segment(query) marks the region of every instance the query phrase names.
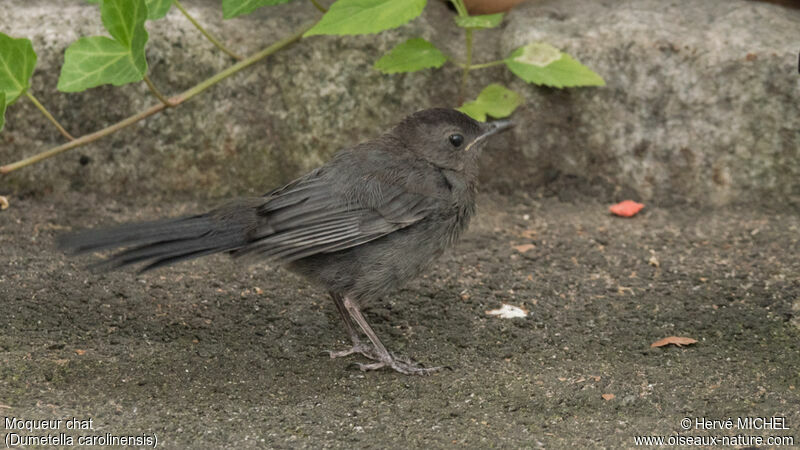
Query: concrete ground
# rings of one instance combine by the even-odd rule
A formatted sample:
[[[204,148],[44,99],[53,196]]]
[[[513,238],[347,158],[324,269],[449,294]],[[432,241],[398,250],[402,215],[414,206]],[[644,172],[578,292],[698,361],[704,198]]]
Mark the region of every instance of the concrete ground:
[[[176,201],[158,206],[56,194],[44,198],[16,199],[0,216],[0,409],[2,438],[56,435],[155,439],[163,448],[406,448],[633,447],[638,435],[788,437],[800,441],[800,213],[746,208],[648,207],[634,219],[610,217],[606,204],[584,197],[481,195],[478,215],[467,236],[426,275],[383,302],[367,307],[365,314],[389,348],[426,364],[452,367],[430,377],[410,377],[387,371],[363,373],[350,366],[358,357],[330,360],[323,351],[343,348],[348,344],[334,307],[323,292],[290,273],[268,264],[245,266],[219,255],[137,276],[134,271],[94,274],[85,269],[88,258],[69,259],[56,250],[53,236],[71,229],[201,211],[209,206]],[[28,430],[14,420],[73,418],[92,421],[90,430],[66,430],[66,421],[53,430]],[[784,417],[783,430],[736,429],[738,418]],[[529,311],[526,318],[502,319],[485,313],[506,303]],[[697,339],[691,346],[651,348],[650,343],[672,335]],[[695,419],[733,420],[734,429],[697,430]],[[682,418],[691,418],[690,430],[683,429]]]

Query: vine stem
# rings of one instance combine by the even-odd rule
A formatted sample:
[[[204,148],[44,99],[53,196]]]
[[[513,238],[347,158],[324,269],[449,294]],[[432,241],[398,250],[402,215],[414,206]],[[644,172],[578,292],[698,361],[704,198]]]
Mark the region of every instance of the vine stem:
[[[47,119],[49,119],[62,135],[71,141],[74,141],[75,139],[52,115],[30,92],[26,90],[25,93],[26,97],[34,104]]]
[[[463,0],[451,0],[451,2],[454,6],[459,16],[464,17],[468,16],[468,12],[463,2]]]
[[[310,29],[316,23],[309,23],[297,29],[294,33],[220,72],[178,95],[168,99],[169,104],[162,102],[110,126],[33,156],[0,167],[0,174],[5,174],[57,155],[71,149],[85,145],[136,123],[144,119],[160,112],[169,107],[177,106],[190,99],[223,80],[280,50],[285,47],[301,39],[304,33]]]
[[[176,106],[172,102],[161,93],[147,75],[145,73],[143,79],[153,94],[164,104],[168,107]]]
[[[321,12],[324,14],[325,13],[329,10],[326,8],[316,0],[310,0],[313,5]]]
[[[501,65],[505,63],[505,60],[495,60],[497,61],[486,62],[488,63],[475,64],[467,66],[468,65],[463,64],[463,63],[458,66],[464,68],[468,66],[470,70],[482,69],[496,66]]]
[[[465,29],[466,37],[466,60],[464,66],[460,87],[459,92],[459,104],[463,104],[466,88],[467,81],[469,72],[472,67],[472,57],[473,35],[473,30],[470,28]]]
[[[464,63],[460,65],[463,69],[459,91],[459,96],[458,103],[463,105],[469,71],[473,68],[472,63],[473,37],[473,28],[465,28],[466,59]],[[469,14],[463,0],[450,0],[460,17],[468,17]]]
[[[243,57],[225,47],[221,42],[214,37],[198,22],[193,18],[178,0],[171,0],[174,5],[210,42],[222,51],[237,60],[242,61]]]

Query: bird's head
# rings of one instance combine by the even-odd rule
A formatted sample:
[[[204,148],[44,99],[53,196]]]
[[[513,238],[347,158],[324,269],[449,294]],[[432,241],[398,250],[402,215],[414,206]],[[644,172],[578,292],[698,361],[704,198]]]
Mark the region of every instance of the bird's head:
[[[409,150],[435,166],[459,172],[475,170],[477,158],[489,137],[512,126],[512,122],[505,120],[481,123],[462,113],[453,109],[435,108],[420,111],[408,116],[391,131],[394,137],[402,141]]]

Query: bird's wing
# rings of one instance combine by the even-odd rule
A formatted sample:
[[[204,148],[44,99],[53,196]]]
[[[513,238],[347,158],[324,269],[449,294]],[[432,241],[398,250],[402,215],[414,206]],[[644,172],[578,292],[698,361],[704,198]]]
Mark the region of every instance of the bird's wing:
[[[257,210],[262,219],[258,227],[249,238],[249,243],[234,252],[234,256],[248,255],[275,259],[285,263],[317,254],[335,252],[366,243],[417,222],[438,206],[440,199],[410,192],[398,185],[382,183],[379,189],[372,189],[368,199],[354,199],[336,191],[325,178],[312,174],[266,195],[265,202]]]

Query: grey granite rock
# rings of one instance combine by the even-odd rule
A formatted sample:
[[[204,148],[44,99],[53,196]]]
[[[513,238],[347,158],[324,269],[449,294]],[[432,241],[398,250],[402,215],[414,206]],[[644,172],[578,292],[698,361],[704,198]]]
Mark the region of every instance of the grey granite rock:
[[[454,82],[460,76],[454,66],[416,74],[385,76],[370,67],[377,58],[404,39],[420,35],[442,42],[458,36],[456,28],[436,25],[451,19],[446,6],[432,1],[423,16],[404,28],[366,37],[313,37],[300,42],[235,75],[188,102],[96,142],[0,178],[0,193],[75,189],[107,195],[216,197],[239,194],[260,194],[322,163],[341,147],[372,137],[401,117],[429,105],[454,105],[457,97]],[[117,122],[158,102],[143,82],[117,87],[105,86],[74,94],[62,94],[55,90],[65,47],[81,36],[104,34],[97,7],[83,2],[37,0],[6,0],[11,18],[1,29],[14,37],[31,37],[40,59],[32,80],[32,91],[74,135],[83,135]],[[152,79],[162,92],[175,95],[232,64],[233,60],[216,50],[174,7],[165,19],[146,23],[150,37],[146,51]],[[243,18],[222,21],[219,0],[186,2],[190,13],[236,51],[249,55],[288,35],[302,25],[317,19],[321,15],[308,1],[263,8]],[[65,141],[28,100],[22,99],[8,109],[6,129],[0,135],[0,160],[4,164],[60,144]]]
[[[581,0],[554,0],[526,4],[513,12],[501,42],[505,52],[531,41],[545,40],[570,53],[605,77],[606,88],[563,91],[528,90],[527,103],[519,116],[525,123],[525,138],[516,140],[523,153],[546,170],[603,180],[622,187],[649,201],[687,200],[717,204],[758,200],[773,204],[800,203],[800,76],[797,68],[800,45],[800,11],[744,0],[667,1],[657,0],[621,0],[592,2]],[[511,83],[516,90],[527,89],[520,81]]]
[[[489,189],[519,190],[565,178],[576,178],[586,184],[598,183],[608,196],[630,196],[656,203],[686,200],[719,204],[760,199],[771,203],[800,202],[800,79],[796,68],[800,39],[800,11],[742,0],[669,1],[647,0],[592,1],[584,0],[548,0],[525,3],[510,14],[502,28],[478,33],[477,61],[493,60],[530,41],[543,40],[562,48],[605,77],[608,87],[564,90],[544,89],[525,84],[501,67],[476,72],[468,84],[471,98],[488,82],[499,81],[523,94],[527,102],[515,116],[523,125],[500,140],[483,159],[483,178]],[[0,194],[76,189],[83,192],[155,199],[161,195],[206,198],[263,192],[321,163],[339,148],[370,137],[407,113],[429,106],[452,106],[456,101],[460,72],[452,65],[413,74],[382,75],[370,67],[381,54],[408,37],[423,35],[451,54],[461,54],[462,34],[450,23],[450,13],[440,1],[430,1],[422,17],[403,28],[367,37],[314,37],[300,42],[225,81],[183,105],[87,146],[0,178]],[[122,119],[155,103],[143,83],[93,89],[83,93],[61,94],[55,88],[65,47],[80,36],[104,34],[96,7],[78,1],[4,0],[7,19],[0,30],[15,37],[30,37],[39,55],[32,91],[73,134],[85,134]],[[178,93],[233,63],[209,44],[175,9],[163,20],[147,23],[150,36],[147,52],[152,80],[166,93]],[[286,35],[319,14],[307,1],[266,8],[248,16],[223,22],[218,1],[200,0],[186,3],[192,13],[239,53],[249,54]],[[6,163],[62,143],[63,139],[25,99],[8,109],[6,129],[0,134],[0,163]]]

